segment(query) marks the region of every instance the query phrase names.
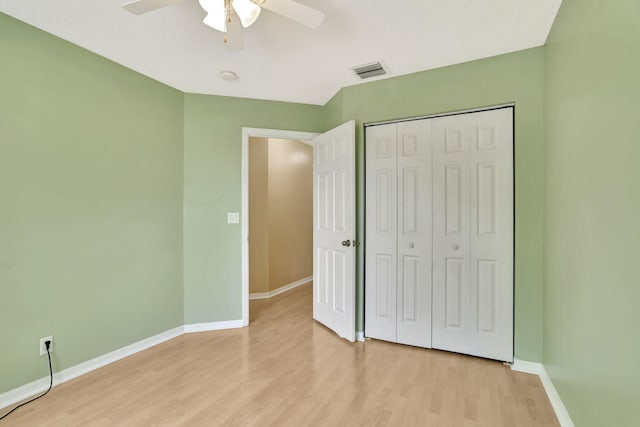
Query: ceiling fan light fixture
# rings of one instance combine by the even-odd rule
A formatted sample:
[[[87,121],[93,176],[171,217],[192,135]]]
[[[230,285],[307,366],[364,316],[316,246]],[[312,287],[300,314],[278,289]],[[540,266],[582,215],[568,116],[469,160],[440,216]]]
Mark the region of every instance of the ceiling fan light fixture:
[[[222,32],[226,32],[226,20],[227,14],[224,0],[198,0],[203,9],[208,12],[207,16],[204,18],[203,23],[208,26]]]
[[[250,0],[232,0],[232,4],[233,8],[240,19],[243,27],[246,28],[252,25],[256,21],[260,14],[261,8]]]
[[[224,15],[219,16],[212,14],[207,14],[203,21],[204,24],[217,30],[221,32],[226,32],[226,20]]]

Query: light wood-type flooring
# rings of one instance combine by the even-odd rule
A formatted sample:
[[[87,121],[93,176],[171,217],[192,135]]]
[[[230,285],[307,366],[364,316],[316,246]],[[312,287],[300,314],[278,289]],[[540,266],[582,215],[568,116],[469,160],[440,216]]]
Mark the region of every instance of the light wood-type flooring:
[[[58,386],[47,396],[20,409],[1,422],[1,426],[276,426],[558,426],[552,409],[538,377],[512,371],[502,363],[440,351],[423,349],[372,340],[353,344],[342,339],[312,319],[311,285],[306,285],[271,299],[250,301],[251,324],[249,328],[188,334],[176,338]]]

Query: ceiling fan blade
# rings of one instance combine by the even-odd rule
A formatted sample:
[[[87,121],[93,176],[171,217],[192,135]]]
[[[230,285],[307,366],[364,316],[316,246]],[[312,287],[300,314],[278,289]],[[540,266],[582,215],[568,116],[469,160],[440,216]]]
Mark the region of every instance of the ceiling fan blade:
[[[323,21],[324,17],[324,13],[312,8],[292,0],[252,0],[258,5],[266,9],[290,19],[311,28],[317,28]]]
[[[124,4],[122,7],[129,12],[133,14],[138,15],[146,13],[172,4],[177,3],[184,1],[185,0],[134,0]]]
[[[243,39],[242,27],[238,17],[236,15],[232,15],[231,22],[227,22],[226,44],[226,49],[230,51],[237,51],[242,50],[244,46]]]

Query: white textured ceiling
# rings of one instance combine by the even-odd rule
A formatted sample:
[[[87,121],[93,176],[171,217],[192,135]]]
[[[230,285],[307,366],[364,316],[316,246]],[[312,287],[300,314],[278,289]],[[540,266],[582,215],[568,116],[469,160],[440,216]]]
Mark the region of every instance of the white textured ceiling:
[[[140,16],[131,15],[120,7],[128,0],[0,0],[0,11],[185,92],[288,101],[323,105],[342,87],[362,82],[350,72],[350,67],[382,59],[391,72],[386,78],[463,62],[543,45],[562,0],[298,0],[325,13],[326,19],[318,29],[309,29],[265,10],[253,26],[244,30],[244,51],[232,52],[225,50],[221,34],[201,23],[205,14],[197,0],[189,0]],[[241,78],[236,82],[223,81],[218,74],[223,70],[233,70]]]

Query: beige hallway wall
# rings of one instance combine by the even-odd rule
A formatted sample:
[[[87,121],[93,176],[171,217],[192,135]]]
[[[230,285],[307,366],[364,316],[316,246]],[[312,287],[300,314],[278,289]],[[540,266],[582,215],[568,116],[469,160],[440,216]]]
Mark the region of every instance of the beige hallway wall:
[[[313,275],[313,204],[312,147],[299,141],[278,139],[269,139],[269,290],[273,290],[309,276]]]
[[[268,138],[262,138],[250,137],[249,142],[249,236],[250,240],[249,251],[249,257],[250,269],[249,273],[250,283],[250,293],[260,293],[268,291],[269,273],[268,208]]]
[[[250,283],[250,293],[260,293],[270,291],[312,275],[313,216],[312,185],[312,147],[302,142],[293,140],[257,138],[251,137],[249,143],[249,189]]]

